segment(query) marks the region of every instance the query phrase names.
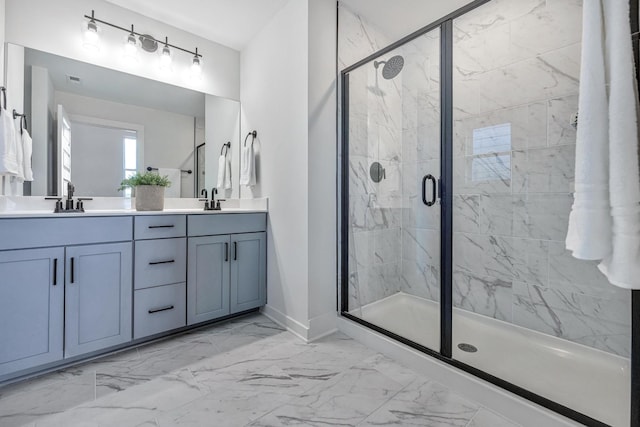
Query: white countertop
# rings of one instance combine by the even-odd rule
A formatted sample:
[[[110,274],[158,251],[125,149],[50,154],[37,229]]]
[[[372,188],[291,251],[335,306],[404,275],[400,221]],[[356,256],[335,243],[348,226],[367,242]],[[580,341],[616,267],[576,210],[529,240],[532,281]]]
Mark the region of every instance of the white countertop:
[[[194,199],[165,199],[165,209],[161,211],[138,211],[130,207],[134,204],[131,199],[117,198],[94,198],[94,200],[85,202],[85,213],[53,213],[55,201],[46,200],[42,197],[24,197],[0,196],[0,219],[7,218],[36,218],[53,217],[57,218],[76,217],[158,215],[174,215],[178,214],[187,215],[205,215],[253,213],[268,213],[268,199],[235,199],[222,202],[222,210],[203,210],[204,202]]]

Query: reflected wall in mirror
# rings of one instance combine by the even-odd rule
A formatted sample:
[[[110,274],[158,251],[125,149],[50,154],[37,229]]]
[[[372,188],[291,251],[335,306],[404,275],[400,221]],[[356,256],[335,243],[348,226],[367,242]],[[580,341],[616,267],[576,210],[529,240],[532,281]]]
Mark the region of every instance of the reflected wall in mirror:
[[[170,177],[173,184],[166,192],[166,197],[197,197],[201,188],[215,186],[216,182],[209,177],[217,175],[217,157],[207,151],[230,140],[236,145],[239,137],[239,103],[234,101],[31,49],[24,47],[24,104],[34,141],[33,167],[34,182],[25,184],[24,195],[65,195],[66,180],[70,180],[76,186],[76,194],[83,196],[131,196],[130,192],[117,192],[121,180],[137,172],[146,172],[148,168]],[[197,156],[197,146],[205,147],[204,155]],[[207,138],[215,138],[212,144],[204,144]],[[63,136],[70,134],[70,147]]]

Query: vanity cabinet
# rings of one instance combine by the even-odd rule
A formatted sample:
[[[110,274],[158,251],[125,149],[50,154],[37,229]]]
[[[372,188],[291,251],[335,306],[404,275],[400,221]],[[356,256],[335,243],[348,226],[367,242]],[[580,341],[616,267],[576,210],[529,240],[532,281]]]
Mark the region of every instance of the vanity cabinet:
[[[188,243],[187,308],[187,323],[191,325],[262,306],[266,303],[266,214],[219,214],[218,215],[202,216],[190,215],[188,221],[189,238]]]
[[[0,378],[9,373],[53,362],[63,358],[64,305],[64,248],[52,248],[0,252],[0,346]]]
[[[134,340],[186,326],[186,282],[187,270],[186,215],[155,215],[151,216],[136,216],[135,221],[135,275],[134,308]]]
[[[0,381],[24,371],[72,357],[125,343],[131,340],[132,246],[132,219],[128,217],[102,218],[98,217],[68,218],[0,219]]]
[[[107,350],[126,346],[133,339],[138,340],[260,307],[266,303],[266,213],[217,213],[209,214],[90,217],[0,218],[0,382],[72,361]]]
[[[119,243],[70,247],[66,248],[65,268],[66,272],[65,289],[65,357],[71,357],[118,345],[130,341],[132,337],[132,244],[128,243]]]

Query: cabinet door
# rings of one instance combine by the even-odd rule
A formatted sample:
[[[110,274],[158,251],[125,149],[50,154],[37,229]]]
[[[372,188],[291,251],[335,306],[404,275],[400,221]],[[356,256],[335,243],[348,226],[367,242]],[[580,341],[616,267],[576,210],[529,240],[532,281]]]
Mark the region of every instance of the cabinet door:
[[[65,330],[65,357],[70,357],[102,349],[130,341],[132,337],[132,243],[117,243],[113,244],[91,245],[66,248],[66,264],[65,305],[66,309]]]
[[[230,236],[225,235],[221,236],[212,236],[188,238],[188,264],[187,287],[187,324],[194,324],[224,316],[229,314],[229,286]]]
[[[63,359],[64,285],[64,248],[50,248],[48,249],[23,250],[7,252],[0,252],[0,381],[5,374]]]
[[[262,306],[266,303],[266,233],[261,233],[254,233],[231,235],[232,251],[230,293],[231,297],[231,314]]]

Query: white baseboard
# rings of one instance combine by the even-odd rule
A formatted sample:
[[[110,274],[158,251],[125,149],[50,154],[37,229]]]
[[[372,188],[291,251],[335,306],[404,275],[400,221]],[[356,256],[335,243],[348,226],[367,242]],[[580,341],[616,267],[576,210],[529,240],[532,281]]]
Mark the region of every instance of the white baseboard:
[[[308,342],[314,341],[329,335],[337,331],[337,324],[338,314],[332,311],[310,319],[308,333]]]
[[[582,425],[474,376],[425,354],[343,317],[338,317],[337,322],[338,330],[361,343],[450,388],[455,392],[499,413],[508,418],[524,426],[566,427]]]
[[[277,324],[283,327],[306,342],[308,342],[309,328],[296,320],[267,304],[261,308],[261,313],[263,314]]]

